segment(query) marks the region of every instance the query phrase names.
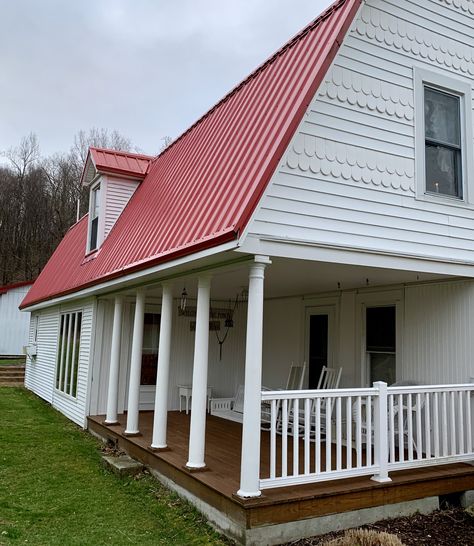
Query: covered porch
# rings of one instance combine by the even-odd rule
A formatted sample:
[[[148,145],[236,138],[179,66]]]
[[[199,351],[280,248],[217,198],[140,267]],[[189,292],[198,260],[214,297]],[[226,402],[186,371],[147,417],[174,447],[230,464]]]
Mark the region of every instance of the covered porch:
[[[439,272],[286,259],[255,255],[199,269],[105,297],[101,336],[96,353],[98,383],[92,393],[89,427],[100,435],[116,439],[128,451],[162,469],[167,478],[202,500],[205,489],[238,507],[261,507],[286,502],[311,502],[317,516],[329,493],[373,506],[396,502],[387,498],[400,488],[394,499],[417,498],[472,488],[472,468],[462,463],[474,459],[472,385],[468,384],[471,367],[468,348],[470,336],[460,337],[458,326],[471,312],[468,301],[473,289],[472,280],[451,278]],[[209,415],[209,398],[233,397],[242,384],[244,397],[241,424]],[[380,348],[368,334],[370,309],[390,309],[392,333]],[[343,368],[341,388],[333,391],[316,391],[315,382],[323,365]],[[151,357],[144,354],[145,315],[152,311],[159,315],[156,350]],[[283,390],[291,362],[307,363],[308,369],[300,391]],[[155,361],[156,384],[143,385],[143,363]],[[191,413],[178,412],[183,386],[188,390]],[[446,347],[456,346],[456,361],[446,366]],[[418,385],[387,388],[388,378]],[[438,483],[425,489],[409,485],[423,479]],[[266,430],[262,431],[262,403],[266,409]],[[447,482],[459,474],[470,480]],[[364,500],[352,491],[364,491]],[[441,323],[447,329],[439,335]],[[291,517],[282,509],[282,518]]]

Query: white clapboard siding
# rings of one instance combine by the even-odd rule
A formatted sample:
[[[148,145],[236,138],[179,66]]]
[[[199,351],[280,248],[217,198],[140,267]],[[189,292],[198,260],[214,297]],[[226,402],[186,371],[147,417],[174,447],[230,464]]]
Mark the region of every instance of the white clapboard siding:
[[[249,237],[291,240],[438,259],[448,262],[453,260],[474,263],[474,246],[472,235],[474,220],[470,207],[416,199],[415,174],[415,129],[414,66],[474,82],[474,10],[465,7],[473,4],[446,0],[367,0],[359,12],[334,61],[280,162],[280,166],[266,191],[248,228]],[[474,143],[468,141],[467,146],[471,151]]]
[[[0,294],[0,355],[23,355],[23,346],[27,345],[30,317],[30,313],[20,311],[19,306],[29,290],[30,286],[29,285],[9,289],[6,293]]]
[[[35,359],[27,358],[25,376],[25,386],[39,396],[52,404],[55,379],[57,344],[59,321],[59,307],[55,306],[32,314],[32,319],[30,325],[30,342],[33,341],[36,316],[38,321],[37,332],[37,354]]]
[[[474,335],[474,284],[472,280],[405,287],[404,343],[403,360],[401,372],[404,379],[410,379],[427,384],[439,384],[464,383],[474,376]]]
[[[78,311],[82,311],[82,316],[78,371],[76,398],[63,393],[56,389],[53,389],[53,406],[79,425],[84,426],[87,413],[86,409],[88,400],[89,374],[91,353],[92,333],[94,308],[94,304],[93,300],[88,300],[77,305],[62,306],[59,312],[64,313]]]
[[[122,179],[116,179],[108,177],[106,183],[105,200],[106,198],[105,211],[104,240],[107,237],[110,231],[130,199],[139,184],[137,181]]]

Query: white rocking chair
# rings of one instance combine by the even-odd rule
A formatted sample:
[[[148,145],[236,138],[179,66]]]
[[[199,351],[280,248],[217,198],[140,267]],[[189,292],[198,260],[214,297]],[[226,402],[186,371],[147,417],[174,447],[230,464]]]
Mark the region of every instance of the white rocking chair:
[[[302,365],[291,363],[286,385],[284,389],[271,389],[264,386],[261,390],[301,390],[303,385],[306,369],[306,361]],[[268,402],[263,402],[261,412],[261,423],[262,429],[267,430],[270,428],[271,420],[271,404]],[[280,419],[280,400],[277,403],[277,429]]]

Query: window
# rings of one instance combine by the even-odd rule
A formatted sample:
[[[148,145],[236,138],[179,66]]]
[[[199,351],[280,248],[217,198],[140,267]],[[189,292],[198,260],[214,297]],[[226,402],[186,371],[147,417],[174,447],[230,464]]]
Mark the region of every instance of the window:
[[[79,361],[80,340],[82,317],[82,312],[61,313],[60,322],[57,358],[56,381],[56,389],[69,395],[76,398],[77,394],[78,365]]]
[[[461,97],[424,86],[425,145],[426,192],[454,197],[462,198],[462,164],[460,102]]]
[[[379,307],[368,307],[366,310],[366,346],[370,383],[377,381],[383,381],[389,384],[393,384],[396,380],[396,306],[381,306]]]
[[[414,71],[415,95],[415,148],[416,190],[417,198],[452,206],[472,206],[474,202],[474,150],[473,145],[472,90],[470,82],[458,76],[449,76],[435,70],[431,71],[415,66]]]
[[[160,325],[161,314],[151,313],[145,313],[144,318],[144,329],[143,336],[142,357],[141,378],[140,385],[156,385],[157,365]]]
[[[90,201],[90,228],[89,247],[89,251],[92,251],[96,249],[98,245],[98,232],[100,200],[100,185],[98,185],[91,190]]]

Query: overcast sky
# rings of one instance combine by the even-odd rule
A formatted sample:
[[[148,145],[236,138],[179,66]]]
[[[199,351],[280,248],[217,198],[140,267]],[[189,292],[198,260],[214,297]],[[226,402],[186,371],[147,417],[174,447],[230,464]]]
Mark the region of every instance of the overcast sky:
[[[175,138],[264,60],[329,5],[330,0],[24,0],[1,1],[0,65],[0,151],[16,145],[24,135],[33,132],[39,136],[42,154],[69,150],[74,134],[80,129],[95,127],[118,130],[144,152],[152,154],[158,152],[165,134]]]

